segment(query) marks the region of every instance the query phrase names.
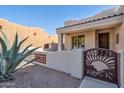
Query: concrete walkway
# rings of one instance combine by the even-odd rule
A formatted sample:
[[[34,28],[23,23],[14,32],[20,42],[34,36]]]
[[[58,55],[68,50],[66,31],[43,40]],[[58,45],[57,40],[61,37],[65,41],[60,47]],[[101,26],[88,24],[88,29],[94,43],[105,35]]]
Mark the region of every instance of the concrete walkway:
[[[117,88],[119,87],[115,84],[110,83],[106,82],[96,79],[85,76],[81,83],[80,88]]]
[[[67,74],[62,72],[47,68],[36,64],[32,64],[32,65],[27,66],[24,68],[18,71],[15,75],[15,79],[13,81],[9,81],[2,83],[0,83],[0,87],[10,87],[19,88],[17,87],[22,88],[78,88],[81,82],[81,80],[74,78]]]

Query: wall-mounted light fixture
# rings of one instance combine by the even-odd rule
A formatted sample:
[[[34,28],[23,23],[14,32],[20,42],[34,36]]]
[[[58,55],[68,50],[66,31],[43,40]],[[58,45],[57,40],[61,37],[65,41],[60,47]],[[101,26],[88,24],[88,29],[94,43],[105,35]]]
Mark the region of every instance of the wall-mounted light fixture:
[[[119,44],[119,33],[117,33],[116,36],[116,44]]]
[[[0,29],[2,29],[2,26],[0,26]]]
[[[36,33],[36,31],[34,34],[35,37]]]

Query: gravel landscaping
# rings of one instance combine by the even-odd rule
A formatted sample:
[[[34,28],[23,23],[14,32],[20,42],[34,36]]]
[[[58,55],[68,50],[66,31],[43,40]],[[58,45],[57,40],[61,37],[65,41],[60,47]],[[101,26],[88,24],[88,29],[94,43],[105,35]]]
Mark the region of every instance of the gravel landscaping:
[[[62,72],[47,68],[40,65],[34,63],[34,64],[29,65],[15,73],[15,77],[14,80],[10,81],[2,82],[0,82],[0,87],[2,88],[6,87],[4,88],[78,88],[81,82],[82,81],[78,79],[70,76],[71,75]]]

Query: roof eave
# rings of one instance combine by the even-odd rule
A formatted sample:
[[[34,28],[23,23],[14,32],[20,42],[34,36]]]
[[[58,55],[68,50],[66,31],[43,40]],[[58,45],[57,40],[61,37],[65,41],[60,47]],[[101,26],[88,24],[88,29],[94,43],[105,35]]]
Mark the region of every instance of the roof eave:
[[[103,26],[107,26],[111,25],[115,26],[113,25],[121,24],[122,22],[122,13],[121,15],[110,17],[107,18],[103,20],[99,20],[91,22],[90,22],[83,24],[76,25],[72,26],[59,29],[56,29],[56,32],[59,33],[68,33],[72,31],[82,30],[91,29]]]

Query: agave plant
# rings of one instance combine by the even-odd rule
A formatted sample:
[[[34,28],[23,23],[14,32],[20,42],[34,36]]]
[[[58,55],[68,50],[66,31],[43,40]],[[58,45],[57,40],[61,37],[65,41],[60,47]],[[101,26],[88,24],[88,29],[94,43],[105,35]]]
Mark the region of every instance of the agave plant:
[[[19,42],[18,40],[18,36],[17,32],[15,38],[14,42],[10,48],[8,46],[10,42],[9,42],[8,38],[4,32],[2,32],[2,33],[4,37],[4,39],[0,37],[0,42],[2,50],[2,52],[0,54],[0,81],[5,81],[10,79],[13,75],[13,73],[20,69],[24,66],[28,64],[33,62],[35,59],[34,59],[29,62],[18,68],[17,67],[25,58],[32,54],[32,51],[33,53],[36,49],[40,48],[39,47],[32,49],[28,51],[27,51],[30,46],[31,48],[32,44],[31,44],[28,46],[22,51],[20,51],[20,48],[23,43],[24,42],[29,38],[27,37],[23,40]]]

